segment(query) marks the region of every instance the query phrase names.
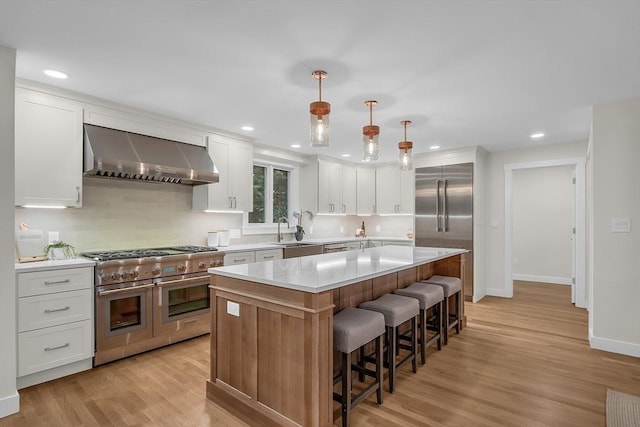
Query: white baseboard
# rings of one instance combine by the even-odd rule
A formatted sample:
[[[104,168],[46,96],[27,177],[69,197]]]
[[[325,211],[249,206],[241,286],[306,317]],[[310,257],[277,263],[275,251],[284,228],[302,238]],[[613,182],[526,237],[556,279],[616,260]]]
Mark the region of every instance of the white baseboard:
[[[572,285],[572,279],[570,278],[559,277],[545,276],[529,275],[523,274],[513,274],[512,277],[513,280],[528,281],[546,283],[556,284],[563,285]]]
[[[631,356],[636,357],[640,357],[640,344],[614,340],[606,338],[592,336],[594,335],[590,329],[589,336],[590,347],[596,349]]]
[[[507,294],[507,293],[504,289],[498,288],[487,288],[486,291],[486,295],[489,296],[494,296],[508,298],[512,298],[512,295]]]
[[[15,413],[19,412],[19,395],[17,391],[14,394],[6,397],[0,398],[0,418],[2,418]]]

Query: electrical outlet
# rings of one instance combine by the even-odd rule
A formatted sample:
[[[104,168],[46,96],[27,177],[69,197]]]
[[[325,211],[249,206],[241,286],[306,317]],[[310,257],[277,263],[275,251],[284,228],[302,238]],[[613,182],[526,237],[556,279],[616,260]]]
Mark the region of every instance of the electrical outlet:
[[[343,234],[344,232],[344,226],[341,226],[340,229],[340,233]]]
[[[376,225],[375,230],[376,228],[376,232],[380,232],[381,231],[381,227],[380,225]]]
[[[513,266],[519,266],[519,260],[518,258],[514,258],[513,261]]]
[[[313,234],[313,226],[309,226],[309,234]]]

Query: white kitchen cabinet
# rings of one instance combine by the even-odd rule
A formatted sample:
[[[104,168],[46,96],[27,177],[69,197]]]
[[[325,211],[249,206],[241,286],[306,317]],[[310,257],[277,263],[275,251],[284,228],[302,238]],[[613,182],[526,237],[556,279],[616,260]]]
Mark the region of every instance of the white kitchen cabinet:
[[[356,204],[357,208],[356,210],[358,215],[370,215],[376,213],[376,176],[375,169],[358,167],[356,170],[356,176],[357,188],[356,192],[357,202]]]
[[[377,213],[385,215],[409,215],[414,213],[414,189],[415,187],[413,170],[409,171],[400,171],[396,165],[378,167],[376,170],[376,199]]]
[[[219,183],[195,186],[193,190],[193,209],[238,212],[247,212],[253,210],[253,149],[251,144],[221,135],[211,135],[208,139],[207,146],[209,154],[219,172]]]
[[[17,387],[22,388],[91,368],[94,347],[93,308],[94,293],[93,278],[93,267],[82,267],[17,273],[18,347],[17,351],[18,367]]]
[[[16,86],[15,101],[15,205],[20,206],[27,205],[81,207],[82,203],[83,131],[83,109],[81,104],[67,99]]]
[[[243,252],[239,252],[225,253],[224,258],[224,265],[227,266],[234,265],[251,263],[255,262],[255,251],[245,251]]]
[[[255,262],[269,261],[274,260],[283,259],[283,249],[266,249],[264,250],[255,250]]]
[[[351,215],[356,214],[356,172],[354,167],[323,160],[318,160],[318,213],[331,214],[347,214]]]

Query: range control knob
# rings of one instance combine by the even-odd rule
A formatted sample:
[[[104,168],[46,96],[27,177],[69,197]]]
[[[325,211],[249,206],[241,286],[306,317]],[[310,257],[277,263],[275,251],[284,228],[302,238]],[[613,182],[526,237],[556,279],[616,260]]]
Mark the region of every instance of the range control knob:
[[[186,270],[186,266],[184,265],[178,265],[177,269],[179,270],[177,271],[184,272]]]
[[[115,273],[112,273],[110,277],[111,277],[112,280],[115,280],[120,277],[119,276],[118,274],[114,272]]]
[[[153,275],[157,275],[160,274],[161,271],[159,267],[155,267],[157,268],[153,268],[151,272]]]
[[[136,270],[131,270],[129,274],[131,278],[136,279],[138,276],[138,271]]]
[[[123,272],[119,274],[121,280],[124,280],[126,277],[126,272]]]
[[[199,269],[204,269],[206,266],[207,265],[203,262],[199,262],[198,265]]]

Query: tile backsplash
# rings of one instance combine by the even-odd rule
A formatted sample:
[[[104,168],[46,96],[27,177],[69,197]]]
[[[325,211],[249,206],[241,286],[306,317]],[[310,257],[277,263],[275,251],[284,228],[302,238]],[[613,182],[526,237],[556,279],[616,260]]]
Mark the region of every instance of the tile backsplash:
[[[27,223],[31,229],[43,230],[45,235],[50,231],[59,231],[60,239],[74,246],[79,251],[86,251],[149,247],[179,244],[206,245],[207,232],[222,229],[242,229],[242,214],[226,213],[208,213],[192,210],[192,189],[188,186],[116,180],[87,177],[83,180],[83,208],[57,210],[16,208],[15,215],[16,228],[21,223]],[[303,220],[307,239],[324,237],[345,236],[351,237],[364,219],[368,236],[403,237],[413,223],[412,217],[395,217],[317,216],[311,224],[305,216]],[[232,244],[266,241],[274,241],[275,234],[248,236],[232,240]],[[376,225],[380,225],[380,232],[376,232]]]

